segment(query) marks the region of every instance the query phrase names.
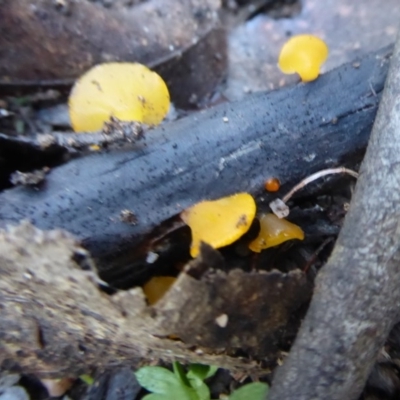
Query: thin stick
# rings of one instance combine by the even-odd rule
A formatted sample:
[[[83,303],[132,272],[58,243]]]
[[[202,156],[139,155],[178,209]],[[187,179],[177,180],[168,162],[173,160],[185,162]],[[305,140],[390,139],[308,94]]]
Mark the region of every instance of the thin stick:
[[[302,269],[304,273],[307,273],[312,264],[314,263],[317,257],[327,245],[333,241],[335,239],[332,237],[328,237],[328,238],[323,241],[323,242],[312,255],[310,259],[306,262],[306,264]]]
[[[344,173],[348,174],[356,178],[360,177],[358,173],[350,169],[343,167],[336,168],[331,168],[322,170],[315,173],[309,176],[301,181],[288,192],[281,200],[285,203],[298,191],[307,185],[315,180],[327,175],[333,174]]]

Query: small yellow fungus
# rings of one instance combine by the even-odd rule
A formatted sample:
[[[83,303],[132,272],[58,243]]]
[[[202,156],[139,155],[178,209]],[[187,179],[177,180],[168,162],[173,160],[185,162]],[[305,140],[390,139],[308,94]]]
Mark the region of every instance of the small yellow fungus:
[[[170,104],[170,98],[167,86],[160,76],[143,65],[136,63],[123,63],[113,62],[98,65],[89,70],[75,83],[69,98],[69,111],[71,123],[75,132],[91,132],[101,130],[104,123],[114,117],[122,121],[135,121],[150,125],[156,125],[160,123],[168,112]]]
[[[283,73],[289,74],[298,73],[304,82],[315,80],[319,75],[321,66],[327,58],[329,50],[324,41],[317,37],[312,35],[298,35],[292,37],[286,42],[281,50],[278,64]]]
[[[284,219],[279,219],[276,215],[269,213],[261,215],[259,219],[260,223],[260,231],[258,237],[252,241],[249,245],[250,250],[257,252],[261,252],[261,250],[278,245],[288,240],[295,239],[304,240],[304,233],[300,227]]]
[[[168,276],[156,276],[151,278],[148,282],[145,283],[143,287],[143,291],[148,301],[149,305],[153,305],[161,299],[174,283],[176,280],[176,278]]]
[[[214,248],[218,248],[229,245],[235,241],[248,231],[255,216],[256,206],[254,199],[249,193],[239,193],[237,194],[212,201],[205,201],[198,203],[184,211],[181,216],[184,222],[191,228],[192,236],[191,253],[192,257],[196,257],[199,253],[199,248],[201,241],[205,242]]]

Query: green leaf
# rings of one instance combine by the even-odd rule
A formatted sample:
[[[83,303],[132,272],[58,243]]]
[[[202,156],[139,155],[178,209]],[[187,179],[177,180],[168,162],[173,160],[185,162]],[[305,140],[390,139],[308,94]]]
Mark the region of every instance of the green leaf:
[[[165,368],[153,366],[146,366],[139,369],[135,374],[140,385],[157,396],[150,397],[151,400],[199,400],[196,392],[193,388],[185,386],[172,372]],[[146,395],[146,400],[150,400],[148,399]]]
[[[229,400],[265,400],[269,390],[269,386],[267,384],[260,382],[255,382],[244,385],[240,388],[236,390],[229,396]]]
[[[175,361],[174,363],[173,361],[173,368],[175,375],[182,383],[188,387],[191,387],[191,385],[181,364],[180,363]]]
[[[210,392],[208,386],[200,379],[196,377],[192,378],[190,378],[190,383],[196,394],[198,400],[210,400]]]
[[[78,377],[86,384],[89,385],[89,386],[93,384],[94,380],[90,375],[86,374],[83,374]]]
[[[152,393],[150,394],[148,394],[143,397],[142,400],[171,400],[170,396],[168,395],[164,395]]]
[[[174,362],[173,365],[174,373],[183,384],[188,387],[194,389],[196,396],[196,400],[210,400],[210,393],[208,387],[203,381],[209,372],[210,368],[209,366],[198,364],[194,364],[190,365],[188,374],[186,374],[182,366],[179,362]],[[198,372],[199,377],[193,373],[193,371]],[[192,374],[190,370],[190,369],[192,368]]]
[[[156,366],[146,366],[139,369],[135,374],[137,379],[141,386],[151,392],[162,394],[168,393],[169,389],[173,386],[179,386],[180,383],[176,376],[170,371],[165,368]]]
[[[219,368],[218,366],[209,366],[209,370],[205,378],[206,379],[207,379],[215,375]]]
[[[218,369],[219,368],[215,366],[211,366],[195,363],[194,364],[190,364],[189,369],[187,376],[189,379],[193,377],[197,377],[202,380],[204,380],[214,375]]]

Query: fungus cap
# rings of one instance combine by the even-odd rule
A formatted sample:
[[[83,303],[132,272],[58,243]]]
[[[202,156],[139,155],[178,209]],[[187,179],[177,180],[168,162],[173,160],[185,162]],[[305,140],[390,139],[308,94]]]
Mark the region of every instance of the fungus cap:
[[[292,37],[285,43],[280,52],[278,65],[282,72],[289,74],[298,73],[304,82],[315,80],[319,75],[321,66],[325,61],[328,55],[329,50],[324,41],[317,37],[312,35],[298,35]]]
[[[253,240],[249,245],[250,250],[257,252],[261,252],[261,250],[276,246],[286,241],[294,239],[304,240],[304,233],[300,227],[284,219],[279,218],[274,214],[268,213],[266,214],[262,214],[259,219],[260,223],[260,231],[256,239]]]
[[[214,248],[219,248],[229,245],[235,241],[248,231],[255,216],[256,206],[254,199],[249,193],[239,193],[234,195],[222,198],[212,201],[205,201],[198,203],[181,213],[181,217],[186,224],[191,228],[192,236],[191,253],[192,257],[196,257],[199,253],[199,249],[201,241],[205,242]]]
[[[170,98],[167,86],[160,76],[143,65],[136,63],[123,63],[113,62],[98,65],[89,70],[77,81],[72,89],[69,99],[69,110],[72,127],[77,132],[91,132],[101,130],[105,122],[109,121],[112,116],[123,121],[135,121],[144,123],[148,125],[156,125],[160,123],[168,112],[170,104]]]

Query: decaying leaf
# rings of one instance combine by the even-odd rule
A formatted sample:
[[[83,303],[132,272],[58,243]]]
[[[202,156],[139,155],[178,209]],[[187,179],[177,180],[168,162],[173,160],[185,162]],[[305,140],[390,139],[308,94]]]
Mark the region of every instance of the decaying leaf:
[[[215,251],[203,243],[202,254],[187,267],[186,272],[181,274],[172,288],[154,307],[156,314],[156,331],[158,335],[176,335],[186,344],[206,347],[214,350],[224,350],[232,354],[239,348],[256,358],[276,354],[282,334],[281,330],[300,307],[306,303],[311,295],[311,286],[303,272],[295,270],[287,274],[274,270],[270,272],[260,272],[256,271],[248,273],[238,269],[226,273],[215,269],[218,257],[209,256]],[[191,269],[198,271],[200,263],[203,270],[207,264],[211,268],[198,279],[191,277]]]
[[[297,271],[286,275],[275,271],[267,274],[247,274],[237,270],[228,274],[211,271],[202,275],[201,262],[204,269],[220,262],[222,258],[214,251],[206,257],[201,256],[181,274],[177,282],[155,308],[146,307],[143,293],[140,288],[119,292],[111,297],[98,290],[94,275],[86,270],[91,263],[88,255],[69,234],[59,230],[42,231],[25,222],[18,226],[0,231],[0,298],[2,309],[0,365],[7,370],[18,366],[30,370],[34,368],[35,374],[41,378],[57,378],[61,376],[79,376],[90,371],[93,366],[104,368],[114,363],[127,364],[133,368],[144,360],[159,359],[170,361],[178,359],[188,363],[194,362],[224,367],[236,371],[256,372],[265,368],[249,358],[239,358],[225,354],[214,354],[221,348],[233,349],[241,346],[251,354],[259,346],[259,357],[268,353],[272,360],[280,355],[279,342],[276,338],[279,328],[283,327],[299,306],[310,297],[310,288],[303,274]],[[176,331],[183,341],[171,340],[162,333]],[[192,348],[193,341],[209,348]]]

